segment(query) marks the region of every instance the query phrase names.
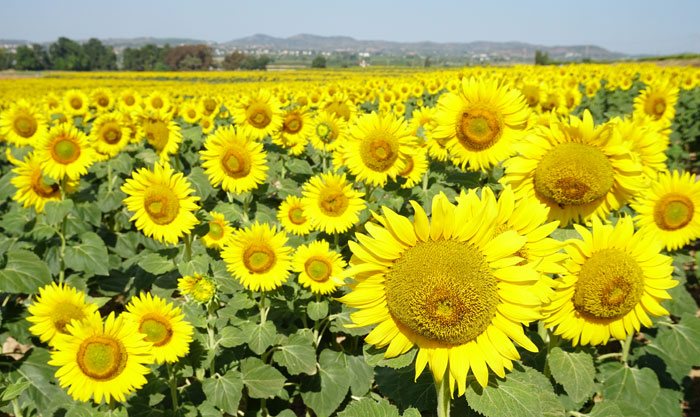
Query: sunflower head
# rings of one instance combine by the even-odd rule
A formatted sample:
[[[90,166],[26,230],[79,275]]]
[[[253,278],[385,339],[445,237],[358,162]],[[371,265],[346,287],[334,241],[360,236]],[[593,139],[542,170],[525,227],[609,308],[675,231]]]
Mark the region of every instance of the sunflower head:
[[[31,333],[40,338],[42,342],[52,343],[57,334],[67,334],[66,326],[73,320],[81,321],[97,311],[97,306],[93,303],[87,303],[85,293],[63,284],[52,283],[39,289],[39,293],[35,300],[28,308],[30,315],[27,320],[33,324],[29,329]]]
[[[315,241],[308,245],[302,245],[298,247],[294,255],[292,263],[293,269],[299,273],[298,278],[300,284],[317,294],[329,294],[333,292],[344,283],[342,272],[345,267],[345,263],[337,252],[331,250],[328,242],[322,240],[320,241]]]

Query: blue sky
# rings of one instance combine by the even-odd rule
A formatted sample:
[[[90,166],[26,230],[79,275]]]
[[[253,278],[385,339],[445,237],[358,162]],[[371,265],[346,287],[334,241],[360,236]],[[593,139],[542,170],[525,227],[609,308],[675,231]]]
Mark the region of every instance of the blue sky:
[[[632,54],[664,54],[684,52],[700,52],[700,0],[581,0],[577,1],[511,0],[470,1],[448,0],[417,1],[347,0],[343,1],[321,0],[110,0],[0,0],[3,17],[0,27],[0,39],[20,39],[43,42],[66,36],[73,39],[141,37],[183,37],[222,42],[259,33],[282,37],[303,33],[322,35],[343,35],[366,40],[465,42],[480,40],[495,41],[519,41],[548,46],[560,45],[595,44],[614,51]]]

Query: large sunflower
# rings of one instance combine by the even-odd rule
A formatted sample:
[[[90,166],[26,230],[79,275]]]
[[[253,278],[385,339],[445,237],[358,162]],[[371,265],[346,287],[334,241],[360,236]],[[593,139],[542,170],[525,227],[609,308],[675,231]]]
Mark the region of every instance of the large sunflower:
[[[287,237],[284,232],[277,232],[275,227],[267,224],[260,224],[256,222],[251,226],[237,231],[229,244],[222,252],[222,258],[226,262],[228,271],[247,289],[253,291],[270,291],[279,287],[287,280],[291,266],[290,254],[292,249],[286,245]]]
[[[47,132],[48,125],[44,116],[40,113],[36,107],[31,105],[25,99],[21,99],[14,103],[7,109],[0,113],[0,137],[4,136],[7,141],[17,146],[36,146],[43,138]]]
[[[246,137],[250,137],[254,139],[261,139],[268,135],[272,136],[281,129],[283,122],[282,114],[278,100],[273,96],[269,90],[263,89],[244,97],[236,105],[231,111],[238,130],[242,131]]]
[[[530,112],[523,96],[519,91],[499,84],[496,80],[478,80],[474,78],[464,78],[458,91],[448,93],[440,97],[435,118],[436,126],[431,133],[436,140],[449,140],[448,148],[455,163],[474,171],[489,169],[514,154],[513,146],[524,137]]]
[[[300,245],[294,254],[292,266],[294,271],[299,273],[298,280],[300,284],[309,289],[316,294],[329,294],[333,292],[340,286],[344,284],[343,271],[346,265],[340,254],[330,249],[328,242],[322,240],[315,241],[307,245]]]
[[[345,162],[350,171],[359,180],[375,186],[384,186],[390,177],[393,181],[405,166],[405,155],[412,152],[411,145],[417,141],[403,118],[399,119],[392,113],[382,115],[372,113],[359,117],[350,132],[352,138],[345,142],[343,149]]]
[[[207,174],[211,183],[215,187],[221,186],[223,190],[239,194],[255,189],[265,181],[268,169],[266,155],[261,142],[255,141],[245,134],[236,130],[231,126],[218,128],[213,135],[208,136],[204,145],[205,149],[200,151],[202,166]]]
[[[504,162],[505,174],[500,181],[505,184],[511,184],[518,200],[534,195],[550,209],[549,219],[560,220],[562,227],[579,220],[587,221],[593,217],[604,218],[613,210],[619,209],[643,186],[642,167],[640,162],[633,159],[629,150],[611,124],[594,128],[593,120],[589,112],[585,111],[582,120],[571,115],[570,124],[552,119],[549,127],[538,126],[535,134],[529,135],[526,141],[515,146],[519,155]]]
[[[49,181],[45,175],[40,163],[32,152],[25,157],[24,161],[19,161],[10,156],[10,160],[16,167],[11,171],[17,175],[10,180],[17,190],[13,197],[14,200],[26,207],[33,206],[37,213],[43,212],[45,204],[49,201],[60,201],[62,197],[60,186],[56,181]],[[65,189],[62,191],[67,194],[73,192],[77,187],[78,181],[70,181],[65,182]]]
[[[67,179],[76,180],[87,173],[89,168],[94,162],[97,156],[95,150],[90,144],[86,135],[71,124],[64,123],[53,127],[37,146],[35,152],[36,157],[47,176],[57,180]]]
[[[485,202],[477,209],[466,204],[452,205],[442,193],[432,200],[432,222],[418,203],[411,201],[415,213],[412,221],[384,207],[382,216],[375,216],[380,225],[369,223],[365,225],[368,235],[356,233],[357,242],[348,242],[353,255],[347,274],[355,278],[350,292],[339,300],[360,310],[350,315],[355,326],[377,325],[366,338],[366,342],[379,347],[387,347],[385,357],[399,356],[417,345],[416,378],[428,364],[437,383],[448,377],[450,392],[454,392],[455,384],[460,395],[465,392],[467,376],[470,369],[481,386],[486,386],[489,376],[489,368],[500,377],[505,377],[505,369],[512,369],[512,361],[520,359],[513,341],[530,351],[537,351],[536,347],[526,336],[522,325],[540,318],[541,295],[535,285],[540,279],[540,274],[529,264],[519,265],[523,259],[518,254],[529,238],[511,229],[491,239],[497,207]],[[479,212],[481,216],[470,216],[471,211]]]
[[[650,188],[638,196],[636,200],[631,205],[636,213],[634,219],[641,232],[649,234],[663,243],[668,250],[677,250],[700,236],[700,184],[695,175],[685,172],[674,171],[670,173],[661,173],[656,181],[652,182]]]
[[[179,238],[187,234],[199,223],[193,212],[199,208],[196,202],[200,198],[189,195],[194,192],[189,182],[182,173],[177,173],[167,164],[156,163],[153,171],[142,168],[132,174],[132,178],[127,179],[121,190],[128,195],[124,200],[127,209],[134,213],[130,220],[134,221],[137,229],[142,230],[145,235],[166,243],[177,243]]]
[[[193,329],[192,325],[184,319],[184,315],[181,309],[157,296],[153,296],[149,293],[145,293],[131,299],[130,303],[126,307],[126,312],[122,314],[126,320],[130,320],[137,325],[138,331],[145,336],[145,341],[152,345],[151,352],[156,363],[170,363],[177,362],[179,358],[185,356],[189,351],[189,345],[192,339]]]
[[[28,308],[30,315],[26,319],[33,324],[28,330],[33,334],[39,337],[42,342],[52,344],[57,334],[67,334],[66,326],[73,320],[81,321],[97,311],[97,305],[86,302],[86,294],[64,284],[51,283],[39,289],[39,293],[35,300]]]
[[[353,189],[353,184],[346,180],[345,174],[326,173],[314,176],[302,187],[302,206],[305,214],[315,229],[323,231],[328,234],[343,233],[359,220],[359,213],[365,208],[366,204],[362,198],[363,193]]]
[[[615,226],[604,225],[597,219],[593,220],[592,232],[579,225],[574,226],[583,239],[570,240],[566,249],[570,257],[565,264],[567,271],[558,281],[555,294],[550,304],[546,307],[547,315],[544,322],[548,327],[556,327],[554,333],[572,341],[573,345],[596,345],[606,343],[611,336],[621,341],[640,329],[640,325],[653,326],[648,315],[661,316],[669,313],[659,304],[662,300],[671,298],[667,291],[679,283],[672,279],[672,259],[659,253],[663,245],[652,236],[641,232],[634,233],[632,218],[622,217]]]
[[[151,371],[146,365],[152,363],[151,344],[143,340],[143,336],[133,322],[125,320],[123,316],[115,317],[113,312],[102,322],[99,313],[95,312],[81,321],[73,320],[66,328],[68,334],[62,334],[56,337],[49,365],[60,367],[55,373],[61,387],[68,388],[68,393],[76,400],[87,402],[92,397],[97,404],[104,399],[108,404],[112,399],[124,403],[127,395],[143,386],[146,382],[145,375]]]
[[[63,107],[65,112],[70,116],[84,116],[88,113],[89,109],[89,100],[88,95],[81,91],[73,89],[66,92],[63,97]]]

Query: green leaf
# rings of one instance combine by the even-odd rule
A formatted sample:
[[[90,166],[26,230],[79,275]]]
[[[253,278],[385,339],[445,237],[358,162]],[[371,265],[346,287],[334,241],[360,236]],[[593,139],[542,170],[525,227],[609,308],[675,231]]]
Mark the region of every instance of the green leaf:
[[[348,405],[342,412],[338,413],[338,417],[400,417],[399,410],[385,399],[381,399],[378,401],[368,398],[362,398],[358,401],[354,401],[348,404]]]
[[[284,344],[280,345],[278,350],[274,353],[273,358],[276,362],[285,367],[291,375],[298,375],[302,373],[313,375],[317,373],[316,360],[316,350],[313,344],[313,336],[310,330],[303,329],[298,332],[290,336]]]
[[[623,416],[622,412],[615,401],[603,401],[602,402],[596,403],[592,409],[588,417],[621,417]]]
[[[48,201],[45,206],[44,210],[44,214],[47,224],[55,226],[61,224],[70,211],[74,208],[74,204],[72,200],[63,200],[59,201]]]
[[[603,382],[602,393],[605,401],[614,401],[622,413],[623,417],[680,417],[681,413],[680,401],[682,396],[679,392],[660,388],[656,374],[649,368],[638,369],[627,367],[619,363]]]
[[[350,385],[349,370],[344,361],[338,361],[339,355],[344,353],[326,349],[321,352],[319,359],[319,368],[320,386],[309,386],[301,393],[304,403],[316,413],[317,417],[328,417],[338,408],[347,395]]]
[[[287,161],[286,166],[291,174],[296,174],[313,175],[314,172],[310,164],[306,161],[302,159],[294,158],[289,158]]]
[[[49,351],[45,349],[34,347],[14,371],[10,372],[10,379],[13,381],[26,380],[31,384],[20,396],[20,403],[25,404],[31,404],[41,411],[40,414],[47,415],[52,415],[53,410],[61,406],[66,406],[73,403],[64,390],[50,382],[55,380],[54,375],[57,368],[47,365],[50,358]]]
[[[328,315],[328,302],[324,300],[325,301],[310,301],[307,305],[307,313],[310,318],[315,321],[320,320],[324,318]]]
[[[670,327],[666,326],[660,327],[658,331],[657,336],[650,344],[645,347],[646,351],[661,357],[666,363],[668,372],[676,381],[680,382],[686,377],[693,366],[700,365],[700,318],[696,317],[692,314],[685,313],[681,316],[681,320],[676,324]]]
[[[0,396],[0,401],[10,401],[16,398],[25,390],[32,385],[31,383],[23,378],[15,382],[8,385],[4,390]]]
[[[395,369],[386,367],[375,368],[375,377],[380,392],[397,403],[401,408],[414,407],[423,412],[436,409],[436,393],[432,375],[428,372],[423,372],[414,383],[415,373],[414,367],[404,367],[399,369]]]
[[[0,292],[31,294],[36,293],[38,289],[48,284],[52,281],[50,272],[46,263],[33,253],[26,250],[17,249],[8,251],[6,266],[0,272]]]
[[[96,275],[109,275],[106,261],[108,257],[107,249],[102,239],[95,232],[85,232],[80,235],[81,244],[73,245],[66,248],[65,261],[67,267],[77,271],[89,272]]]
[[[169,259],[160,255],[157,253],[147,253],[139,257],[140,258],[137,263],[139,267],[140,267],[147,272],[156,275],[161,275],[171,271],[175,269],[175,265],[172,259]]]
[[[207,175],[201,167],[194,167],[190,172],[187,178],[195,189],[195,194],[199,196],[202,200],[206,200],[211,194],[214,190],[209,180]]]
[[[265,352],[267,348],[273,344],[276,336],[276,328],[273,322],[267,320],[266,322],[253,328],[250,334],[250,337],[248,341],[248,345],[253,352],[259,355]]]
[[[504,417],[508,416],[527,417],[561,417],[565,416],[565,410],[557,398],[549,381],[546,377],[534,369],[522,366],[521,370],[517,368],[507,374],[505,380],[497,379],[492,379],[484,389],[473,381],[465,396],[468,404],[471,408],[487,417]],[[503,414],[507,410],[507,414]]]
[[[202,388],[207,398],[217,407],[224,412],[232,415],[236,415],[242,394],[243,386],[243,382],[241,378],[241,374],[235,370],[230,370],[224,375],[205,379],[202,383]]]
[[[253,328],[258,326],[248,322],[249,326],[243,326],[239,327],[235,326],[226,326],[221,330],[220,335],[219,344],[225,348],[230,348],[242,345],[248,342]]]
[[[567,352],[559,348],[553,348],[547,358],[552,375],[557,382],[562,385],[573,401],[577,403],[581,402],[591,397],[595,389],[595,369],[592,356],[584,352],[573,353]]]
[[[693,298],[684,285],[677,285],[677,286],[667,291],[672,298],[670,300],[666,300],[661,304],[673,315],[679,317],[685,314],[693,314],[698,310],[698,306]]]
[[[264,363],[259,358],[247,358],[241,361],[241,377],[243,382],[248,389],[249,396],[253,398],[271,398],[278,394],[283,388],[286,379],[278,370],[271,366]]]

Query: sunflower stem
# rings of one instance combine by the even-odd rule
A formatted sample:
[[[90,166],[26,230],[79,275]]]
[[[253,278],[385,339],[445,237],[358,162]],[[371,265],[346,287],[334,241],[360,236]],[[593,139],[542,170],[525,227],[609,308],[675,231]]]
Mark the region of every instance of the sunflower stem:
[[[59,285],[63,284],[65,279],[65,262],[66,238],[66,222],[68,215],[67,213],[62,220],[61,227],[59,232],[59,236],[61,240],[60,257]],[[61,201],[64,201],[66,197],[66,191],[68,180],[65,176],[60,182]]]
[[[172,364],[167,363],[167,368],[169,376],[169,382],[171,398],[173,410],[173,414],[177,414],[179,410],[179,406],[177,396],[178,396],[177,389],[177,372],[173,368]]]
[[[192,243],[192,234],[188,234],[183,238],[185,247],[184,258],[185,263],[190,261],[192,256],[192,251],[191,247]]]
[[[260,316],[260,324],[262,325],[266,322],[267,316],[269,309],[269,307],[265,307],[265,303],[266,293],[262,290],[258,305],[259,306]]]
[[[208,315],[207,326],[208,342],[210,351],[212,355],[212,358],[209,365],[210,377],[213,378],[216,373],[215,364],[218,345],[215,339],[214,327],[213,327],[216,319],[215,308],[215,303],[213,299],[207,304],[207,317]]]
[[[107,166],[107,177],[108,191],[110,194],[113,190],[112,177],[112,173],[111,158],[106,162]]]
[[[435,384],[436,388],[437,396],[437,417],[450,417],[451,397],[451,393],[449,387],[449,371],[445,373],[445,374],[440,382]]]
[[[625,366],[628,366],[628,362],[627,362],[634,334],[633,333],[629,335],[628,335],[624,342],[621,342],[622,348],[622,352],[620,360]]]
[[[11,401],[13,408],[13,412],[15,417],[23,417],[22,411],[21,407],[17,398],[15,398]]]

